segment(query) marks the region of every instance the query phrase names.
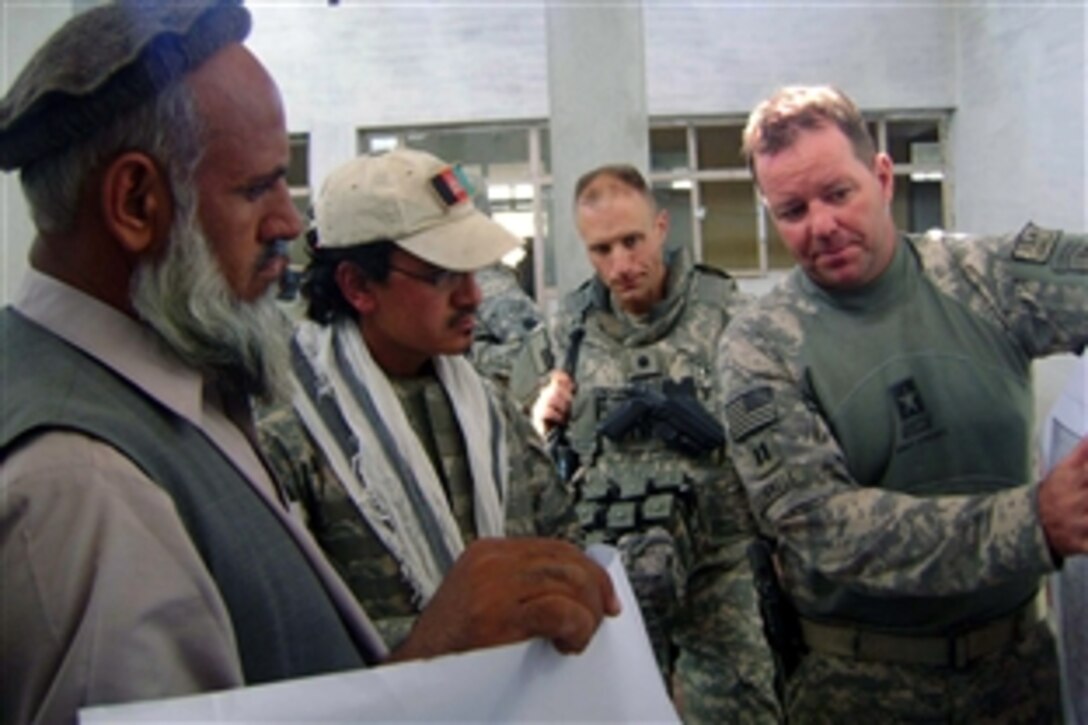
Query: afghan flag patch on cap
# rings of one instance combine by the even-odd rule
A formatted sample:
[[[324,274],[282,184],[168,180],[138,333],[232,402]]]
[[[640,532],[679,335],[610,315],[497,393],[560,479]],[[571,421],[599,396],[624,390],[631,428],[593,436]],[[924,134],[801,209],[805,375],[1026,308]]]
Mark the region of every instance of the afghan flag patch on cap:
[[[469,200],[472,190],[472,186],[464,172],[459,165],[445,168],[431,179],[431,184],[445,204],[450,207]]]

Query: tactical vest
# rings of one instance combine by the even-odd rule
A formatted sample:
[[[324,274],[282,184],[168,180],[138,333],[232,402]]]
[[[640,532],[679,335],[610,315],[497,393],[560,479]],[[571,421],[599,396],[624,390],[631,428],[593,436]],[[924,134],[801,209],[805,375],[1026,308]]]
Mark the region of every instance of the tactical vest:
[[[721,495],[725,442],[715,416],[714,345],[729,316],[726,304],[735,291],[734,281],[717,272],[695,270],[672,281],[680,286],[665,303],[662,318],[623,337],[621,321],[600,305],[601,291],[588,284],[569,299],[575,318],[581,319],[584,331],[574,373],[577,389],[567,433],[582,466],[575,478],[578,499],[577,510],[587,540],[614,543],[621,552],[663,675],[669,682],[673,665],[673,621],[686,599],[687,577],[700,552],[740,531],[731,518],[747,510],[743,500]],[[696,436],[702,446],[677,437],[677,424],[703,430],[717,427],[718,436]],[[732,488],[741,491],[739,480]]]
[[[357,668],[377,658],[354,640],[317,575],[299,547],[286,542],[292,534],[229,461],[198,429],[158,404],[103,365],[9,308],[0,312],[0,339],[4,340],[0,366],[4,373],[0,412],[0,462],[37,434],[51,430],[73,430],[103,441],[121,452],[170,495],[185,526],[214,580],[230,615],[247,684],[251,684]]]
[[[626,534],[658,526],[668,527],[680,512],[684,527],[699,526],[693,519],[695,493],[706,478],[721,476],[722,446],[699,452],[683,452],[670,445],[650,416],[619,426],[619,435],[610,436],[605,426],[639,405],[638,398],[658,399],[667,394],[685,396],[699,405],[709,418],[714,418],[713,339],[707,339],[691,322],[713,318],[716,335],[729,319],[724,303],[735,287],[730,279],[698,270],[693,273],[682,309],[670,326],[654,338],[634,345],[618,339],[603,328],[611,314],[588,303],[583,316],[585,331],[574,376],[579,392],[574,402],[568,434],[583,466],[579,494],[579,516],[590,539],[614,542]],[[687,534],[676,541],[681,548],[687,547]]]

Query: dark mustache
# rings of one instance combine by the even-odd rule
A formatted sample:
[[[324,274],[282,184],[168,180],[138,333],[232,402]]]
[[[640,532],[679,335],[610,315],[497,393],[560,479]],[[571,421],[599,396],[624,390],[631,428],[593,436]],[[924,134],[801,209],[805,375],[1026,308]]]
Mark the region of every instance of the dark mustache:
[[[477,306],[473,306],[472,308],[466,308],[459,310],[454,314],[449,323],[451,327],[455,327],[463,320],[467,318],[476,319]]]

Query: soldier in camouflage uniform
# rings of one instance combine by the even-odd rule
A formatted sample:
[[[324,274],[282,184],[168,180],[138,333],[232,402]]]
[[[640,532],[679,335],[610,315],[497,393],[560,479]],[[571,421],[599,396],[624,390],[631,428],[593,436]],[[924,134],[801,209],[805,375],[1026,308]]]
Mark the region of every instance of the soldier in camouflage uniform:
[[[533,407],[533,419],[540,428],[561,426],[581,464],[576,475],[580,518],[589,538],[615,542],[623,555],[663,672],[680,712],[687,722],[775,722],[780,712],[773,688],[773,663],[762,633],[746,550],[755,528],[739,481],[728,459],[722,427],[715,417],[717,399],[712,365],[716,341],[742,299],[732,279],[717,270],[692,264],[684,252],[665,253],[668,213],[658,210],[641,174],[630,166],[606,166],[583,175],[576,188],[577,222],[597,274],[563,299],[555,327],[556,369]],[[528,352],[536,360],[550,357]]]
[[[534,301],[522,288],[513,270],[499,262],[477,271],[475,276],[482,293],[482,301],[477,314],[477,323],[469,356],[480,372],[504,389],[508,386],[514,366],[519,357],[523,343],[533,332],[544,325],[544,318]]]
[[[416,618],[466,544],[480,537],[539,535],[580,539],[571,492],[559,479],[541,441],[520,409],[486,382],[463,357],[471,342],[474,317],[481,296],[471,271],[493,262],[521,242],[474,209],[456,170],[427,154],[406,149],[355,159],[334,172],[324,186],[316,208],[317,234],[303,285],[310,320],[301,323],[291,344],[295,389],[292,407],[269,412],[260,429],[270,464],[304,513],[313,533],[393,649],[404,639]]]
[[[745,133],[745,150],[773,221],[800,266],[759,304],[738,315],[721,343],[719,361],[726,398],[725,414],[733,455],[761,530],[775,539],[782,584],[798,614],[802,656],[788,683],[787,717],[796,722],[844,722],[858,716],[885,722],[1048,722],[1060,719],[1055,644],[1039,606],[1040,578],[1068,556],[1088,551],[1088,440],[1039,485],[1031,485],[1031,359],[1051,353],[1082,350],[1088,340],[1088,246],[1084,237],[1028,226],[1017,235],[974,237],[938,232],[913,237],[897,233],[891,214],[893,163],[876,149],[854,104],[834,88],[784,88],[754,111]]]

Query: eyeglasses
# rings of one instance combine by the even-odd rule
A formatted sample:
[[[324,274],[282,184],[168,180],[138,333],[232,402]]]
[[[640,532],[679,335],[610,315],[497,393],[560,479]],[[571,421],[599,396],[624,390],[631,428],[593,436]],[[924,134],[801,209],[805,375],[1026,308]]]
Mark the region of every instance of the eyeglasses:
[[[390,270],[398,272],[413,279],[423,282],[432,287],[440,289],[451,290],[460,286],[471,276],[472,272],[456,271],[440,268],[433,268],[427,271],[418,271],[406,269],[390,264]]]

